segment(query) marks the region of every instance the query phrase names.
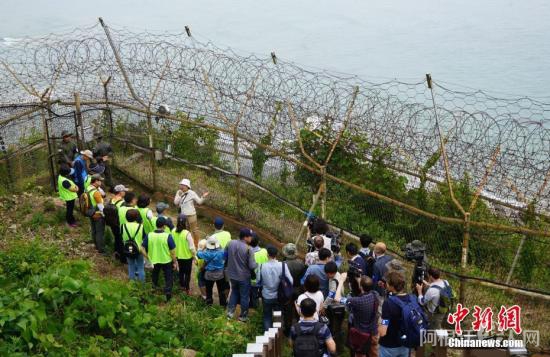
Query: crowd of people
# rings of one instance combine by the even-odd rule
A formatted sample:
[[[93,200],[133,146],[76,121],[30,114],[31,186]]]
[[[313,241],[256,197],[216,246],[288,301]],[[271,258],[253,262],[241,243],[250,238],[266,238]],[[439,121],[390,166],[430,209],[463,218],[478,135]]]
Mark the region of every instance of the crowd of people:
[[[195,283],[205,304],[214,305],[214,285],[219,305],[226,307],[227,318],[247,322],[250,308],[262,306],[264,330],[272,326],[273,311],[282,310],[284,333],[289,337],[295,356],[327,356],[336,354],[337,344],[345,344],[354,356],[408,356],[419,343],[419,329],[442,329],[453,292],[436,268],[427,268],[427,280],[413,287],[413,293],[409,293],[405,270],[400,261],[387,253],[386,245],[365,234],[360,237],[360,246],[352,242],[346,244],[341,254],[339,241],[329,234],[329,226],[324,220],[310,217],[308,228],[309,251],[302,259],[295,244],[288,243],[280,249],[271,244],[261,248],[258,234],[249,228],[241,228],[237,237],[233,238],[230,232],[224,229],[224,221],[220,216],[214,219],[210,235],[200,236],[195,205],[203,204],[209,192],[200,195],[191,189],[191,181],[186,178],[181,181],[173,201],[179,215],[173,220],[166,214],[169,204],[158,202],[153,213],[150,196],[143,194],[137,195],[122,184],[113,185],[111,177],[107,183],[104,176],[109,160],[109,147],[105,145],[98,150],[77,151],[70,134],[64,132],[62,148],[60,152],[58,185],[59,197],[66,202],[66,221],[71,228],[77,226],[73,212],[78,200],[82,213],[90,219],[92,239],[98,252],[106,255],[104,235],[107,226],[113,232],[115,257],[128,266],[128,279],[144,282],[146,269],[150,269],[153,286],[158,289],[161,271],[164,277],[164,295],[171,300],[174,281],[185,294],[192,295],[191,285]],[[346,329],[342,327],[346,311],[348,316]],[[348,336],[339,340],[345,330]],[[109,200],[106,191],[111,192]]]

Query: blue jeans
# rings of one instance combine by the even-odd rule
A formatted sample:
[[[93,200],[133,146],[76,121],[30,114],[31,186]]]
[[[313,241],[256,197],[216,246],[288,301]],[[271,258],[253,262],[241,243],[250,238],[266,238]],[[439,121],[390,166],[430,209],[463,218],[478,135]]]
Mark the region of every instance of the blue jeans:
[[[274,310],[279,311],[281,310],[277,299],[263,299],[263,326],[265,331],[272,327],[273,321],[273,312]]]
[[[397,347],[393,348],[385,347],[381,345],[379,345],[379,357],[409,357],[410,353],[410,349],[406,347]]]
[[[230,313],[234,313],[237,304],[240,304],[241,308],[240,317],[247,317],[248,313],[249,304],[250,298],[250,290],[251,284],[250,280],[242,281],[238,281],[230,278],[231,289],[231,293],[228,306],[228,310]]]
[[[140,254],[138,257],[134,258],[127,258],[128,269],[129,279],[132,280],[136,279],[136,275],[139,281],[143,282],[145,281],[144,262],[144,257]]]

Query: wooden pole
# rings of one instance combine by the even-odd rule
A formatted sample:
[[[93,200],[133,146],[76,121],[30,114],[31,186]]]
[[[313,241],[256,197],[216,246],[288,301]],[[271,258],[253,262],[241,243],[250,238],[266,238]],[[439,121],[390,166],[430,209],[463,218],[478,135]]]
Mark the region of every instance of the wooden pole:
[[[50,179],[51,185],[54,190],[56,189],[55,179],[55,173],[53,161],[52,145],[51,144],[49,132],[48,117],[51,121],[51,105],[48,99],[46,103],[46,108],[42,112],[42,119],[44,135],[44,139],[47,143],[48,155],[48,167],[50,175]]]
[[[85,148],[85,141],[83,123],[81,109],[81,105],[80,96],[78,92],[74,92],[75,104],[75,111],[77,126],[76,128],[77,144],[78,145],[80,150],[84,150]]]

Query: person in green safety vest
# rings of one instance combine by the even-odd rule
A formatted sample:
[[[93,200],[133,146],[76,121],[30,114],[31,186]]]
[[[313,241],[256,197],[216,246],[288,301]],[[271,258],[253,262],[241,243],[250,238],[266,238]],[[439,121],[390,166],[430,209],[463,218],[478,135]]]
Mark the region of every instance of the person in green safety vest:
[[[138,280],[142,282],[145,282],[144,259],[147,253],[142,245],[146,235],[145,234],[142,224],[138,222],[140,215],[138,209],[129,209],[126,213],[126,222],[121,227],[123,244],[127,242],[129,239],[133,239],[140,248],[141,254],[134,258],[126,257],[128,265],[128,274],[130,280]]]
[[[158,202],[156,206],[157,216],[152,218],[151,221],[153,227],[156,227],[156,221],[158,217],[163,217],[167,220],[167,224],[164,229],[168,232],[172,232],[174,228],[175,228],[171,218],[163,214],[169,207],[167,203],[162,202]]]
[[[220,217],[215,217],[214,222],[215,231],[214,232],[211,236],[215,237],[218,241],[222,249],[225,249],[227,245],[231,239],[231,235],[229,231],[224,230],[224,220]]]
[[[222,250],[225,250],[226,247],[231,240],[231,235],[229,231],[224,230],[224,220],[220,217],[215,217],[214,221],[214,225],[215,231],[211,236],[217,239],[219,243]],[[223,283],[223,288],[226,299],[229,296],[230,284],[229,280],[226,273]]]
[[[126,224],[126,214],[129,209],[138,207],[137,206],[137,198],[134,192],[126,192],[124,196],[124,203],[123,203],[118,207],[117,212],[119,219],[119,223],[121,227],[125,222]],[[141,217],[137,220],[141,222]]]
[[[152,280],[154,288],[158,288],[160,271],[163,271],[165,283],[164,291],[167,301],[171,299],[173,282],[173,270],[178,270],[178,263],[176,253],[176,245],[171,234],[164,231],[164,227],[166,224],[166,220],[162,217],[158,218],[156,223],[157,229],[145,236],[142,245],[145,249],[147,253],[146,258],[153,264]]]
[[[65,202],[66,206],[66,221],[69,226],[73,228],[77,227],[76,220],[74,216],[74,212],[75,202],[78,196],[78,187],[69,177],[75,171],[68,166],[68,165],[62,164],[59,171],[58,182],[58,188],[59,198]]]
[[[95,213],[90,217],[91,231],[92,239],[98,252],[105,255],[105,243],[104,239],[105,225],[105,221],[103,212],[104,204],[102,192],[100,188],[102,184],[103,178],[99,175],[92,175],[90,186],[86,190],[86,191],[90,198],[90,202],[95,211]]]
[[[251,251],[254,255],[254,258],[257,264],[256,270],[256,274],[258,277],[261,268],[261,264],[266,263],[269,259],[268,254],[266,249],[259,247],[259,238],[255,232],[253,232],[251,243],[250,242]],[[250,305],[251,308],[257,308],[259,299],[260,290],[260,286],[257,285],[256,279],[251,279]]]
[[[119,219],[119,214],[118,212],[120,208],[124,203],[124,196],[129,190],[128,188],[121,184],[114,186],[114,195],[109,202],[104,211],[106,223],[110,228],[114,238],[115,257],[122,263],[126,263],[126,258],[123,252],[123,242],[122,235],[121,226]]]
[[[193,259],[195,258],[196,252],[192,235],[186,228],[187,220],[185,214],[180,214],[177,221],[177,225],[171,232],[176,245],[176,253],[179,269],[179,281],[180,287],[187,295],[191,295],[190,288],[190,283]]]
[[[155,226],[153,226],[152,220],[154,216],[152,210],[148,207],[150,204],[150,198],[147,194],[143,194],[138,197],[137,204],[137,208],[140,213],[141,218],[144,228],[146,235],[155,230]],[[166,226],[166,222],[163,226]]]

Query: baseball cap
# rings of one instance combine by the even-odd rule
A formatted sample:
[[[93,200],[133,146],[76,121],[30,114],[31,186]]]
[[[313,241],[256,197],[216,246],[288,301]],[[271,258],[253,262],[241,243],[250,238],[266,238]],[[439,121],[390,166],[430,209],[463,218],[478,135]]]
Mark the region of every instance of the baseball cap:
[[[252,237],[254,233],[251,229],[247,228],[242,228],[240,231],[239,235],[240,239],[241,239],[245,237]]]
[[[158,217],[156,223],[157,228],[160,228],[166,225],[167,225],[167,221],[165,217]]]
[[[168,204],[167,204],[163,202],[158,202],[156,206],[156,209],[158,213],[160,213],[167,209],[169,207]]]
[[[224,220],[220,217],[216,217],[215,216],[214,225],[216,229],[220,229],[222,228],[224,224]]]
[[[114,186],[114,192],[128,192],[129,190],[128,188],[121,184]]]

